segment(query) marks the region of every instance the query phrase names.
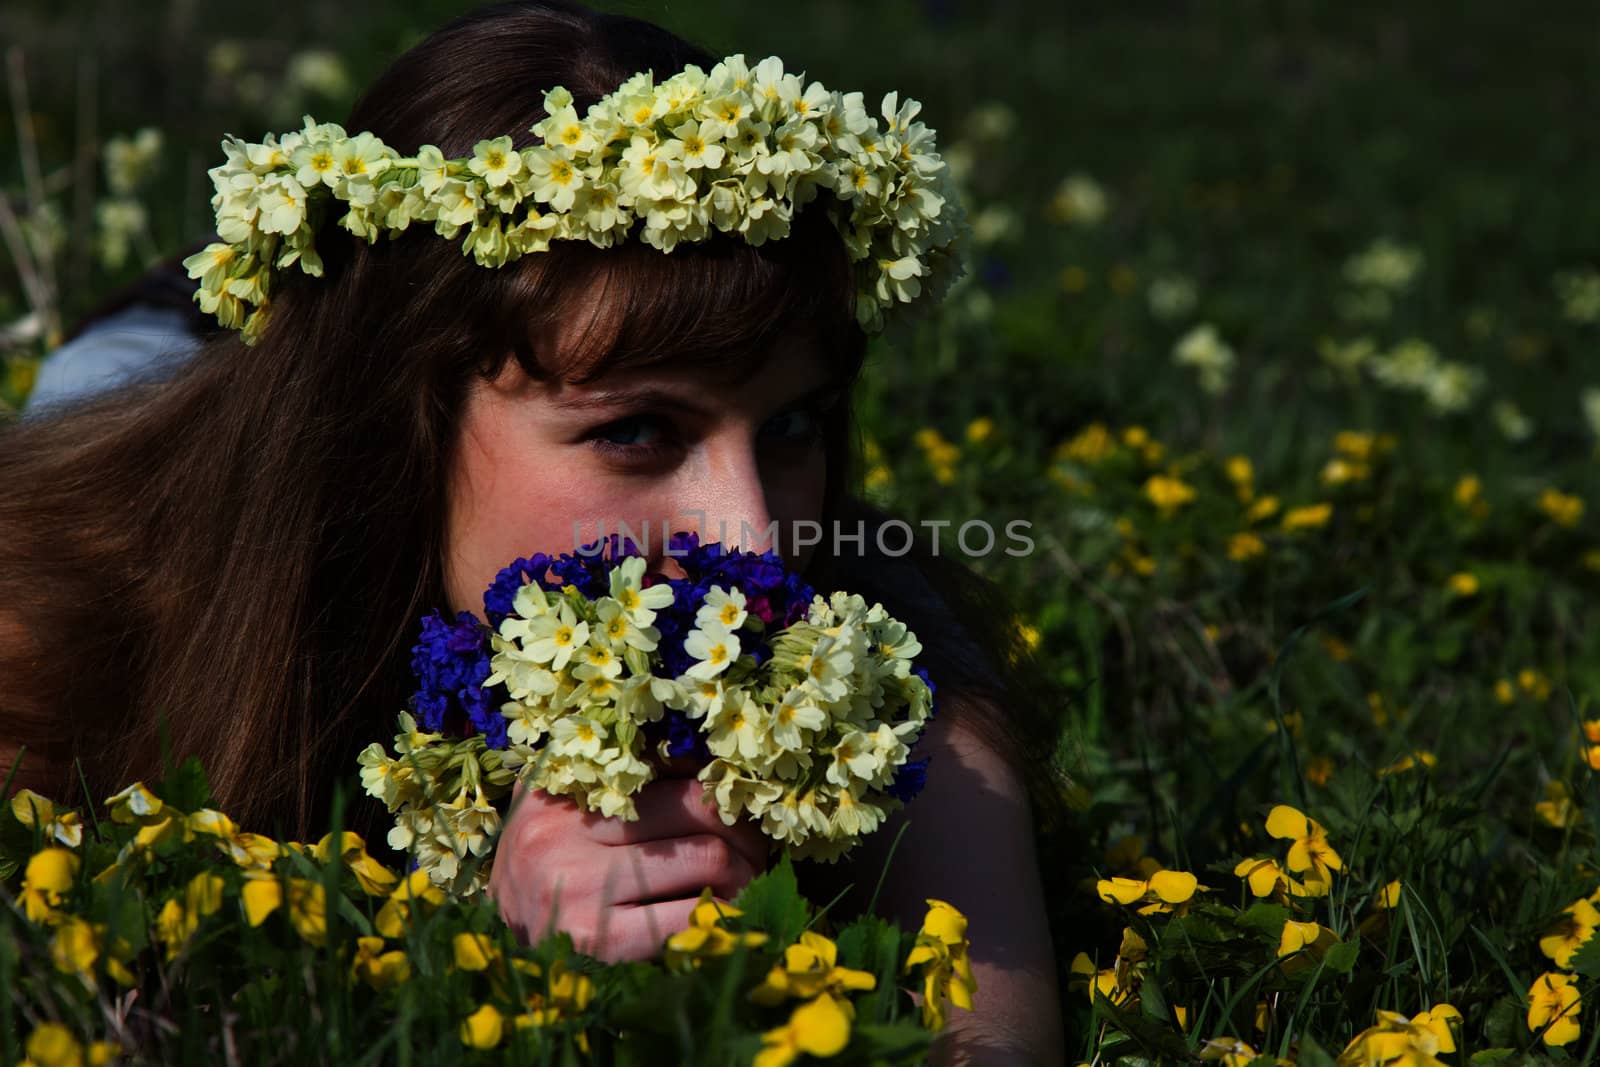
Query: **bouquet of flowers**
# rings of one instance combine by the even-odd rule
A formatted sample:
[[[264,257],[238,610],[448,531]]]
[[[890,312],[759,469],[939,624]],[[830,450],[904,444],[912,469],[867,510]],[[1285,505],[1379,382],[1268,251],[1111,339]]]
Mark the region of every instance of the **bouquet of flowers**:
[[[824,598],[785,567],[775,554],[736,551],[676,533],[667,548],[686,573],[681,579],[646,573],[646,561],[630,542],[596,542],[573,554],[520,558],[499,573],[483,598],[487,625],[468,612],[426,618],[412,658],[420,686],[401,722],[394,756],[375,742],[361,755],[363,785],[396,816],[389,843],[413,852],[434,883],[467,894],[484,886],[501,815],[495,805],[518,780],[607,816],[636,819],[635,796],[659,769],[653,758],[691,757],[704,761],[698,777],[726,825],[747,817],[796,858],[837,859],[922,788],[928,760],[910,758],[934,709],[934,686],[914,658],[922,649],[914,633],[877,604],[840,590]]]

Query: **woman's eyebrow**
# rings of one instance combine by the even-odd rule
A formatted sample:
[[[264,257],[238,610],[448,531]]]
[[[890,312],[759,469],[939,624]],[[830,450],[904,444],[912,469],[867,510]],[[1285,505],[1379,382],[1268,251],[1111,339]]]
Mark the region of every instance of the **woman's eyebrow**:
[[[568,411],[584,411],[630,407],[667,407],[680,408],[696,414],[706,414],[705,410],[681,394],[660,388],[639,387],[641,388],[611,390],[554,400],[555,406]]]
[[[669,390],[650,387],[639,387],[602,391],[554,400],[554,405],[562,410],[579,412],[634,407],[652,407],[679,408],[694,414],[707,415],[711,413],[682,394]],[[778,406],[775,410],[782,411],[798,405],[830,397],[846,390],[847,382],[838,378],[830,377]]]

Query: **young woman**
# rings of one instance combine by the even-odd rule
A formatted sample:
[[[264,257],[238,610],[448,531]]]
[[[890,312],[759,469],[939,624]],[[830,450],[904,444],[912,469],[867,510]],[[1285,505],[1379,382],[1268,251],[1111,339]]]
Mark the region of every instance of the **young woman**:
[[[819,588],[853,588],[881,601],[921,635],[940,701],[926,744],[933,758],[924,794],[841,865],[804,871],[812,895],[856,884],[845,904],[865,905],[902,820],[906,824],[880,899],[899,920],[917,923],[927,897],[946,898],[969,916],[978,991],[974,1012],[955,1012],[939,1053],[949,1063],[1056,1063],[1062,1055],[1054,964],[1034,849],[1030,802],[1047,796],[1026,725],[1050,709],[1031,705],[1001,640],[991,590],[947,558],[871,556],[878,514],[849,495],[850,391],[866,346],[851,305],[856,283],[841,235],[819,210],[801,210],[788,236],[756,246],[724,233],[665,253],[633,239],[603,249],[575,239],[489,270],[423,226],[370,245],[327,223],[316,237],[324,275],[282,274],[268,325],[250,346],[230,330],[166,374],[8,428],[0,446],[0,768],[26,747],[16,785],[90,802],[184,754],[203,758],[220,805],[243,824],[309,837],[325,817],[333,783],[351,779],[359,749],[387,736],[412,687],[408,651],[426,611],[478,610],[493,573],[517,555],[572,550],[575,526],[671,521],[708,539],[777,521],[778,549]],[[701,886],[731,897],[764,863],[764,841],[746,827],[728,828],[700,801],[691,768],[674,768],[640,795],[638,823],[595,819],[562,798],[526,794],[514,805],[498,847],[491,892],[510,925],[539,936],[554,914],[589,952],[608,959],[647,957],[684,921]],[[552,85],[570,88],[579,113],[639,71],[710,70],[718,59],[653,25],[556,1],[487,7],[450,25],[400,58],[367,90],[344,125],[405,153],[436,144],[448,159],[470,156],[477,141],[510,133],[522,147]],[[838,553],[831,537],[797,552],[791,534],[801,520],[868,534]],[[673,567],[659,539],[648,545],[653,570]]]

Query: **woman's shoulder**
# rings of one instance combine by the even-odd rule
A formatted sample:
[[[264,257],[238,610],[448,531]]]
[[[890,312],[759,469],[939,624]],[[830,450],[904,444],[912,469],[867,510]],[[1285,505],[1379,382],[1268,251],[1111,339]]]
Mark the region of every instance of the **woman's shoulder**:
[[[924,657],[952,680],[993,682],[999,677],[992,654],[979,639],[985,621],[977,613],[978,601],[971,595],[985,586],[984,580],[958,558],[939,554],[915,539],[914,525],[876,506],[857,500],[847,507],[834,556],[835,573],[841,587],[882,603],[886,610],[913,630],[924,647]]]

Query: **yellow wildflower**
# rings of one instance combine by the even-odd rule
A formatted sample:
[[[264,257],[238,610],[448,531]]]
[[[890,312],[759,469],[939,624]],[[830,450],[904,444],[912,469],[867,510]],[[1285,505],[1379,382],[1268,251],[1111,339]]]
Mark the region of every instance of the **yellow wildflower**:
[[[1563,969],[1570,968],[1572,955],[1591,937],[1600,925],[1600,912],[1588,898],[1581,898],[1564,909],[1560,916],[1539,942],[1540,950],[1555,962],[1556,966]]]
[[[458,969],[466,971],[484,971],[500,956],[490,937],[480,933],[462,932],[455,935],[452,942],[454,962]]]
[[[380,909],[373,923],[380,934],[391,939],[400,937],[413,906],[437,907],[446,900],[444,892],[433,884],[427,872],[419,868],[409,873],[390,894]]]
[[[787,1024],[763,1033],[763,1046],[754,1059],[754,1067],[787,1067],[803,1053],[819,1057],[831,1057],[843,1050],[849,1041],[850,1018],[842,1006],[825,992],[815,999],[795,1009]]]
[[[1560,527],[1571,528],[1578,524],[1584,512],[1584,502],[1577,496],[1564,494],[1553,488],[1546,487],[1537,499],[1537,508]]]
[[[691,913],[689,926],[671,936],[667,941],[665,958],[669,967],[688,962],[697,967],[704,958],[730,955],[738,946],[754,947],[765,943],[768,935],[758,932],[732,933],[719,925],[721,919],[735,917],[743,914],[741,910],[715,900],[711,889],[707,887],[703,890],[695,907]]]
[[[1223,1067],[1245,1067],[1256,1059],[1260,1055],[1254,1048],[1237,1038],[1230,1036],[1219,1036],[1205,1041],[1200,1052],[1200,1060],[1211,1062],[1220,1062]]]
[[[1307,780],[1320,787],[1326,786],[1336,768],[1332,759],[1326,755],[1319,755],[1312,758],[1306,765],[1305,774]]]
[[[381,991],[403,984],[410,979],[412,972],[410,961],[403,949],[384,951],[385,938],[372,936],[363,936],[357,938],[357,953],[351,965],[351,980],[362,980],[373,989]]]
[[[65,1025],[53,1022],[43,1022],[33,1029],[25,1045],[26,1058],[22,1061],[23,1067],[102,1067],[111,1062],[124,1051],[118,1043],[106,1041],[92,1041],[86,1048]]]
[[[1377,777],[1385,777],[1421,766],[1430,769],[1437,764],[1437,757],[1432,753],[1425,750],[1416,750],[1411,753],[1403,756],[1377,771]]]
[[[1524,668],[1517,673],[1517,685],[1525,693],[1540,701],[1548,700],[1551,690],[1551,685],[1548,678],[1540,671],[1530,668]]]
[[[917,967],[922,967],[922,996],[921,1015],[925,1027],[941,1031],[945,1022],[944,998],[948,997],[955,1006],[971,1010],[976,986],[970,963],[966,918],[960,911],[942,900],[928,898],[927,904],[929,908],[912,950],[908,955],[903,968],[906,973]]]
[[[1234,875],[1246,881],[1254,897],[1263,898],[1271,896],[1285,902],[1289,896],[1301,897],[1326,895],[1327,886],[1322,884],[1311,887],[1302,884],[1291,877],[1276,860],[1268,857],[1255,857],[1239,861],[1234,870]],[[1318,888],[1322,892],[1313,892],[1313,888]]]
[[[1335,452],[1351,460],[1364,463],[1370,461],[1378,451],[1378,441],[1374,434],[1368,432],[1346,431],[1337,432],[1332,442]]]
[[[1534,807],[1535,813],[1549,825],[1558,828],[1564,828],[1572,825],[1580,818],[1580,813],[1569,788],[1566,783],[1556,780],[1545,782],[1545,800],[1536,803]],[[1592,720],[1599,733],[1600,731],[1600,720]],[[1585,722],[1585,732],[1591,723]]]
[[[1056,448],[1055,459],[1064,459],[1093,465],[1101,461],[1117,449],[1116,443],[1107,427],[1102,422],[1093,422],[1072,438]]]
[[[11,799],[11,811],[18,822],[27,827],[37,827],[45,840],[52,840],[70,848],[80,847],[82,839],[82,827],[76,812],[69,810],[58,811],[51,801],[32,791],[24,788],[19,790]]]
[[[1512,683],[1509,679],[1501,678],[1494,683],[1493,691],[1496,701],[1503,705],[1509,705],[1514,703],[1516,699],[1516,694]]]
[[[1224,463],[1225,475],[1234,488],[1241,503],[1247,503],[1253,498],[1254,472],[1252,463],[1249,457],[1240,454],[1228,456]]]
[[[1408,1067],[1447,1067],[1435,1054],[1456,1051],[1450,1025],[1452,1021],[1459,1025],[1460,1013],[1450,1004],[1439,1004],[1409,1020],[1403,1014],[1382,1010],[1377,1011],[1378,1023],[1357,1035],[1335,1061],[1341,1067],[1364,1067],[1370,1065],[1404,1064]]]
[[[1266,546],[1260,537],[1253,533],[1246,531],[1232,534],[1225,550],[1230,560],[1238,562],[1245,562],[1265,554]]]
[[[1346,662],[1350,660],[1353,654],[1351,647],[1344,641],[1332,635],[1322,635],[1321,642],[1328,655],[1337,662]]]
[[[1479,578],[1469,572],[1458,572],[1450,576],[1447,582],[1448,588],[1453,595],[1462,598],[1469,598],[1474,596],[1479,592],[1480,586]]]
[[[1557,1046],[1568,1044],[1580,1036],[1580,995],[1575,986],[1575,976],[1559,973],[1545,973],[1538,978],[1528,992],[1529,1006],[1526,1023],[1532,1032],[1542,1031],[1542,1040],[1546,1045]]]
[[[1330,928],[1317,923],[1286,920],[1280,936],[1280,944],[1277,951],[1278,958],[1291,956],[1304,950],[1319,958],[1340,941]]]
[[[1076,976],[1072,981],[1073,987],[1082,982],[1091,1001],[1099,994],[1118,1006],[1124,1006],[1130,1003],[1134,996],[1133,986],[1118,981],[1119,967],[1097,969],[1086,953],[1078,952],[1070,965],[1070,972]]]
[[[460,1037],[463,1043],[472,1049],[483,1050],[492,1049],[498,1045],[502,1039],[504,1031],[504,1016],[491,1004],[485,1003],[463,1021],[460,1027]]]
[[[1366,464],[1354,462],[1342,457],[1334,457],[1327,462],[1322,469],[1319,476],[1321,483],[1325,486],[1331,487],[1364,480],[1369,476],[1370,471]]]
[[[1328,524],[1332,514],[1332,505],[1326,502],[1295,508],[1285,513],[1282,522],[1282,529],[1287,532],[1303,529],[1319,528]]]
[[[876,987],[876,977],[869,972],[837,966],[837,947],[834,942],[812,931],[805,931],[800,936],[799,942],[786,947],[782,964],[772,967],[765,979],[751,994],[751,998],[761,1004],[774,1005],[789,997],[809,1000],[825,992],[840,997],[848,1013],[852,1011],[847,998],[850,992],[870,990]]]
[[[1126,905],[1141,903],[1139,914],[1163,914],[1178,910],[1180,914],[1187,908],[1197,890],[1206,890],[1192,873],[1159,869],[1144,881],[1120,877],[1097,881],[1097,893],[1104,902]]]
[[[968,443],[980,444],[988,440],[993,434],[995,427],[994,420],[986,416],[981,416],[972,420],[966,428],[965,435]]]
[[[1274,495],[1267,494],[1262,496],[1251,504],[1246,513],[1246,521],[1252,524],[1270,519],[1278,512],[1280,504],[1279,499]]]
[[[1164,517],[1168,517],[1180,508],[1192,502],[1197,497],[1193,489],[1177,477],[1166,475],[1153,475],[1144,483],[1143,490],[1145,495],[1160,511]]]
[[[1468,508],[1480,499],[1481,491],[1481,480],[1474,475],[1469,474],[1461,477],[1457,482],[1453,491],[1453,496],[1457,505],[1464,508]]]
[[[47,847],[30,858],[26,867],[21,892],[25,913],[29,920],[53,925],[58,919],[57,911],[66,893],[71,889],[80,868],[80,860],[75,854],[63,848]]]
[[[1318,823],[1291,806],[1281,804],[1274,807],[1269,814],[1266,823],[1267,833],[1276,838],[1292,840],[1287,859],[1288,870],[1295,873],[1307,872],[1302,875],[1309,890],[1315,885],[1326,886],[1331,883],[1332,871],[1342,870],[1342,860],[1328,842],[1324,828]],[[1322,891],[1315,895],[1326,895]]]

